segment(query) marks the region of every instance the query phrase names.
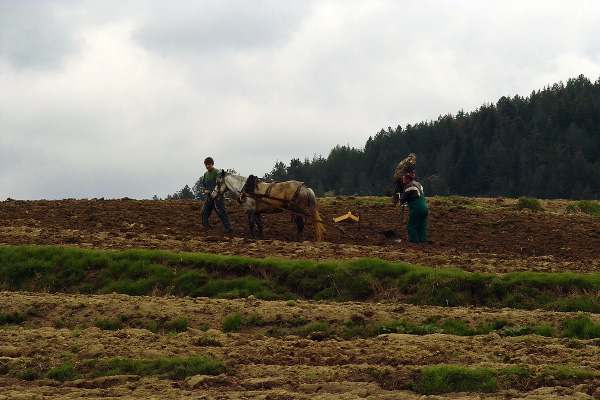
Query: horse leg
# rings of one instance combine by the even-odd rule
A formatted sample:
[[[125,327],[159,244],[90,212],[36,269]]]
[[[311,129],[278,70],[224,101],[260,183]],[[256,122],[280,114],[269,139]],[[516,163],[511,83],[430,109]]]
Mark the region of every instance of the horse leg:
[[[297,242],[300,241],[300,238],[303,231],[304,225],[304,219],[301,217],[296,215],[295,220],[297,227],[297,233],[295,237],[295,241]]]
[[[255,221],[256,225],[258,228],[260,233],[263,240],[266,238],[264,232],[263,226],[262,225],[261,214],[255,214]]]
[[[255,216],[255,215],[253,212],[249,211],[247,211],[248,221],[250,236],[251,240],[255,238],[254,233],[254,226],[255,220],[254,222]]]

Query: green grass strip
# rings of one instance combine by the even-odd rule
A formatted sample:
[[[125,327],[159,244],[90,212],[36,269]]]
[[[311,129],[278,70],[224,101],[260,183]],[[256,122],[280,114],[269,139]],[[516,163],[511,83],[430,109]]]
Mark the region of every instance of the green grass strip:
[[[134,359],[128,358],[94,359],[75,364],[71,361],[67,361],[43,373],[33,368],[18,369],[14,362],[14,371],[10,372],[13,366],[5,363],[4,370],[0,369],[0,376],[14,374],[21,379],[31,381],[42,378],[47,378],[63,382],[83,378],[94,378],[106,376],[125,375],[137,375],[145,377],[157,377],[161,379],[182,380],[189,376],[200,375],[217,375],[230,372],[233,366],[233,361],[226,362],[219,359],[200,357],[168,357],[152,359]]]
[[[132,295],[160,295],[203,296],[217,298],[242,298],[251,295],[263,300],[286,300],[298,298],[337,301],[359,301],[380,300],[390,296],[394,299],[418,305],[507,307],[526,309],[541,308],[546,310],[600,312],[600,274],[549,273],[519,272],[502,275],[471,273],[459,269],[423,267],[368,258],[346,261],[285,260],[273,258],[261,259],[200,253],[179,253],[163,251],[131,250],[116,252],[57,246],[36,247],[28,246],[0,246],[0,289],[11,291],[36,291],[69,293],[98,294],[115,292]]]
[[[425,395],[435,395],[460,392],[481,393],[495,393],[501,388],[519,387],[519,381],[526,380],[529,388],[547,385],[547,379],[550,375],[555,381],[556,386],[569,386],[575,383],[582,383],[596,380],[600,375],[597,371],[574,366],[560,365],[546,365],[541,372],[534,374],[528,367],[513,365],[498,371],[484,367],[467,367],[462,365],[440,364],[425,367],[421,372],[420,378],[411,386],[415,392]]]
[[[220,360],[210,358],[194,357],[183,358],[179,357],[174,357],[170,358],[160,358],[147,360],[143,359],[115,358],[107,360],[103,360],[96,364],[93,370],[93,376],[108,376],[129,374],[133,374],[148,377],[155,376],[161,378],[167,378],[173,380],[182,380],[189,376],[200,375],[217,375],[227,372],[228,368],[224,362]]]

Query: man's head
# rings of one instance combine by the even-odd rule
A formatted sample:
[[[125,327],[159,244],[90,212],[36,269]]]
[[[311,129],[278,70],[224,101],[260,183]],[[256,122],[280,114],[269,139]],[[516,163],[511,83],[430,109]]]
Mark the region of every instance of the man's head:
[[[212,157],[208,157],[204,159],[204,164],[207,170],[213,169],[212,168],[214,164],[214,161]]]
[[[403,184],[405,185],[413,181],[414,179],[414,175],[409,173],[407,173],[403,175],[402,180]]]

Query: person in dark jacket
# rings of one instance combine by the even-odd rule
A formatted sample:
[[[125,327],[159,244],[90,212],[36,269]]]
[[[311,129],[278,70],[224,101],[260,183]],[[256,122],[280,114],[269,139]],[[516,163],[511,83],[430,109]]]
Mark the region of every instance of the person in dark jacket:
[[[204,193],[206,197],[201,212],[202,222],[204,229],[210,229],[209,217],[213,210],[214,209],[225,229],[227,233],[231,233],[233,230],[231,221],[226,209],[224,196],[220,196],[217,200],[210,196],[216,185],[216,180],[220,170],[214,168],[214,161],[212,157],[208,157],[203,161],[207,170],[203,177],[203,183]]]
[[[410,213],[407,223],[408,241],[415,243],[426,243],[427,235],[427,228],[428,206],[425,197],[423,188],[421,184],[414,180],[414,174],[407,173],[401,178],[404,185],[404,189],[400,198],[400,203],[403,205],[407,203]]]
[[[402,160],[397,166],[394,175],[395,186],[394,190],[394,194],[392,200],[393,204],[397,204],[403,191],[403,176],[406,174],[412,174],[413,179],[415,175],[416,161],[416,153],[410,153],[409,156]]]

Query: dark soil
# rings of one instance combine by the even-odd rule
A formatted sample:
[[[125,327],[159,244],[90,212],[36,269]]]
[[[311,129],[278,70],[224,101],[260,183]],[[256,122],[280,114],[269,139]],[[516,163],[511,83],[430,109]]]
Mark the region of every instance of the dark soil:
[[[503,337],[496,332],[477,336],[384,334],[371,338],[344,339],[338,334],[349,320],[370,323],[404,319],[417,325],[432,320],[458,319],[474,325],[502,320],[514,328],[547,325],[559,330],[565,320],[577,317],[575,313],[465,307],[426,307],[390,302],[349,303],[261,301],[253,298],[233,300],[117,295],[79,295],[0,292],[0,312],[7,316],[17,312],[27,316],[25,323],[4,325],[0,331],[0,399],[354,399],[600,399],[600,339],[579,340],[531,335]],[[301,243],[292,242],[296,229],[287,213],[264,216],[268,240],[249,240],[246,217],[235,201],[227,201],[235,232],[228,235],[213,214],[213,230],[203,231],[199,216],[202,203],[191,201],[112,200],[0,201],[0,245],[65,245],[93,249],[119,250],[135,248],[293,259],[334,260],[368,257],[443,268],[450,267],[473,271],[499,273],[522,271],[596,273],[600,270],[600,218],[566,213],[567,200],[541,201],[546,211],[517,210],[515,199],[469,199],[470,206],[447,205],[443,199],[431,198],[427,245],[407,243],[401,208],[367,199],[320,199],[320,211],[327,228],[326,241],[314,243],[313,224],[308,222]],[[148,359],[201,356],[227,360],[234,366],[231,372],[217,376],[197,375],[181,381],[131,375],[95,378],[88,376],[62,382],[43,377],[45,372],[68,361],[79,367],[87,362],[117,357]],[[500,388],[494,393],[453,393],[425,397],[411,389],[425,367],[444,364],[490,368],[495,371],[527,369],[529,375],[500,375]],[[155,332],[140,328],[150,321],[167,321],[183,316],[189,320],[189,329],[179,333]],[[239,331],[225,334],[222,321],[237,313],[265,321],[264,325],[245,326]],[[331,332],[305,335],[293,330],[298,321],[326,323]],[[128,322],[119,330],[100,330],[97,320],[120,318]],[[334,224],[333,219],[349,212],[360,217],[360,226],[347,220]],[[32,381],[19,378],[17,371],[27,368],[40,374]],[[388,241],[382,232],[394,229],[402,241]],[[589,319],[600,324],[600,314],[591,314]]]

